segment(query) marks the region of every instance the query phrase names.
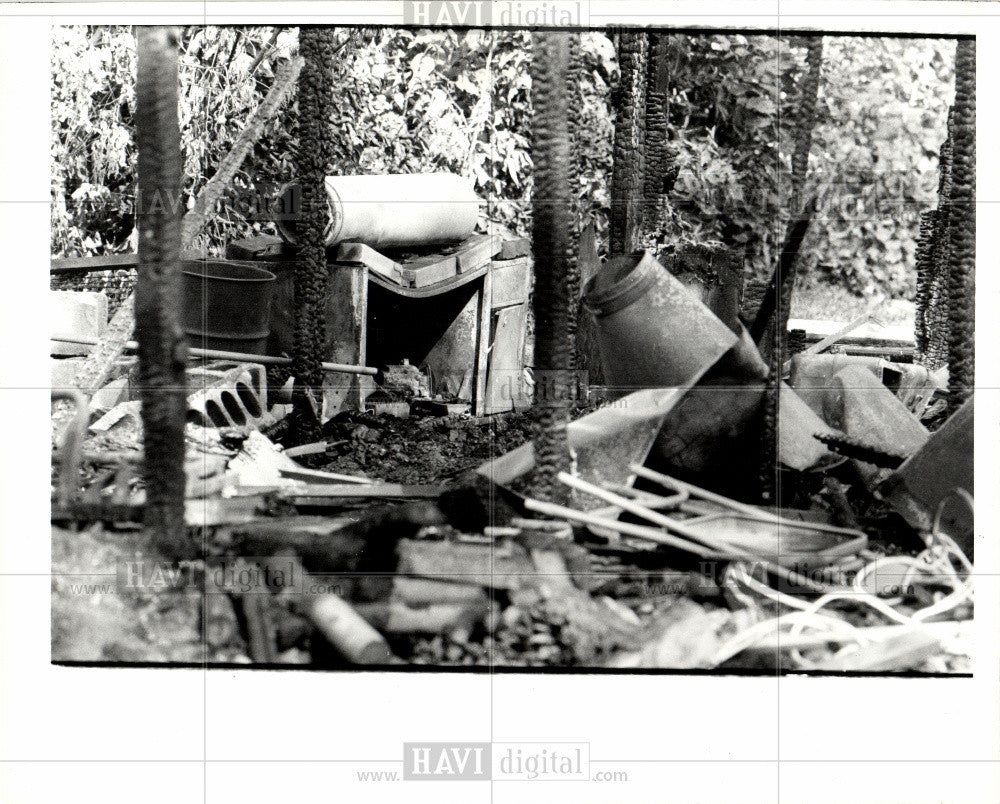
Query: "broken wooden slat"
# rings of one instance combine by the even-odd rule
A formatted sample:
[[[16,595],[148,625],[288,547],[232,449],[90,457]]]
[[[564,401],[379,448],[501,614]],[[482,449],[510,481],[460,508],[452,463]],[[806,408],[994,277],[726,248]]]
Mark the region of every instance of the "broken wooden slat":
[[[344,242],[339,244],[336,255],[337,261],[362,265],[369,270],[394,282],[399,283],[403,282],[402,267],[399,263],[366,244],[355,242]]]
[[[70,258],[52,258],[50,262],[50,274],[54,276],[64,276],[83,275],[94,272],[137,268],[138,262],[138,254],[114,254],[110,255],[91,256]]]
[[[236,139],[232,148],[217,166],[213,176],[199,193],[192,209],[184,216],[182,238],[184,244],[190,244],[205,223],[242,164],[247,155],[259,139],[268,121],[273,118],[297,84],[297,80],[305,61],[299,56],[290,61],[283,62],[276,68],[274,81],[267,95],[251,116]]]
[[[400,271],[404,285],[415,288],[420,288],[432,285],[454,276],[458,273],[457,261],[454,255],[445,255],[436,254],[412,258],[402,263]]]
[[[288,457],[293,458],[317,454],[323,454],[330,449],[335,446],[347,443],[346,439],[332,442],[322,441],[286,448],[283,453]]]
[[[497,313],[497,322],[490,356],[486,392],[486,413],[496,413],[526,407],[528,402],[522,392],[523,357],[526,329],[527,305],[519,305],[500,309]]]
[[[492,307],[491,303],[493,280],[492,271],[487,271],[484,276],[482,288],[480,292],[477,322],[478,330],[475,370],[474,413],[478,417],[487,414],[487,386],[490,342],[492,334]]]
[[[133,297],[131,293],[114,315],[105,334],[88,356],[74,378],[73,386],[88,397],[107,384],[117,361],[131,338],[135,323]],[[74,418],[74,409],[72,405],[61,400],[54,407],[52,417],[52,438],[54,444],[61,444],[67,426]]]
[[[460,273],[475,269],[489,262],[497,254],[501,247],[501,242],[499,237],[495,235],[474,235],[460,245],[455,255],[457,263],[457,268]]]
[[[491,298],[491,307],[495,309],[515,304],[521,304],[528,301],[530,277],[530,262],[526,257],[508,261],[494,261],[491,266],[491,272],[493,276],[493,282]]]

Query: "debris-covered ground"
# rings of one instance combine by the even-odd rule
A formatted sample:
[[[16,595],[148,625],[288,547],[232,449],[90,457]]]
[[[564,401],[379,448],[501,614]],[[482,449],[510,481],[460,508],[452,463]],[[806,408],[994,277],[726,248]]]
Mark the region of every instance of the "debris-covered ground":
[[[794,501],[803,518],[855,528],[868,537],[866,546],[827,560],[804,580],[780,574],[760,550],[733,562],[653,548],[641,530],[638,537],[577,521],[534,517],[503,489],[471,480],[475,467],[513,451],[529,438],[530,415],[513,413],[489,417],[413,415],[406,418],[355,412],[338,415],[324,427],[322,447],[292,460],[261,434],[225,430],[204,454],[222,453],[221,464],[240,468],[238,483],[258,483],[287,495],[298,513],[279,503],[253,522],[209,521],[201,531],[206,558],[183,563],[173,578],[134,524],[62,524],[53,527],[53,659],[81,661],[280,664],[327,666],[400,662],[436,666],[683,668],[967,671],[971,589],[962,560],[946,539],[927,545],[887,504],[870,496],[850,462],[842,460],[821,474],[800,477]],[[669,513],[676,528],[733,510],[698,495],[675,495],[642,480],[626,498],[645,511]],[[134,422],[84,440],[83,485],[109,482],[101,454],[139,438]],[[438,489],[425,501],[308,496],[346,477],[374,480],[379,489]],[[326,628],[316,600],[332,597],[348,602],[354,622],[346,635]],[[921,628],[903,626],[922,610],[939,611],[949,617]],[[850,593],[814,593],[806,583],[816,578]],[[352,658],[337,639],[360,640],[365,649]],[[621,521],[642,528],[642,519],[620,511]],[[130,476],[129,489],[141,493],[141,482]],[[277,473],[263,458],[278,456]],[[275,560],[285,576],[275,581]],[[271,428],[280,441],[281,422]],[[235,455],[253,456],[241,465]]]
[[[312,457],[308,465],[334,472],[365,475],[395,483],[410,484],[425,484],[445,482],[519,446],[530,438],[530,418],[525,414],[508,413],[485,417],[455,416],[412,416],[401,418],[385,414],[380,415],[347,412],[336,417],[324,427],[324,437],[335,444],[323,457]]]

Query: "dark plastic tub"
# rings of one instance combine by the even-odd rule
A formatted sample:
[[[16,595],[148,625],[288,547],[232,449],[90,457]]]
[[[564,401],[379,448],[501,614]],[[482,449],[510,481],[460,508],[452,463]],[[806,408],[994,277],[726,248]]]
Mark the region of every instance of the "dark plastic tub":
[[[270,306],[276,278],[273,273],[245,262],[225,260],[187,260],[183,262],[184,322],[185,331],[192,346],[253,354],[264,354],[270,330]]]

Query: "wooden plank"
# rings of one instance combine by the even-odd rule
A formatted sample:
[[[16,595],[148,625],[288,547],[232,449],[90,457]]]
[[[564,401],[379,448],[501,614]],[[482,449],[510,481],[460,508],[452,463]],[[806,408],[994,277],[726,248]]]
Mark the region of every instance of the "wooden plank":
[[[493,283],[491,307],[495,309],[515,304],[525,303],[528,299],[530,275],[530,260],[524,256],[515,260],[503,261],[493,261],[490,269],[493,276]]]
[[[336,256],[338,262],[359,264],[365,266],[371,271],[392,281],[402,283],[402,266],[394,260],[365,244],[354,242],[346,242],[338,245]]]
[[[326,324],[326,340],[323,358],[328,361],[353,365],[364,365],[366,358],[368,273],[363,266],[341,263],[331,263],[329,267],[325,312]],[[358,376],[326,374],[324,378],[322,419],[324,423],[345,408],[360,409],[370,387],[370,380]]]
[[[456,252],[457,268],[460,273],[477,268],[489,262],[495,254],[499,252],[501,245],[501,239],[495,235],[474,235],[462,243]]]
[[[430,396],[439,394],[457,397],[464,401],[472,402],[474,389],[474,374],[478,340],[477,331],[480,289],[469,294],[468,300],[423,360],[431,381]],[[442,318],[442,324],[448,319]]]
[[[401,263],[401,273],[403,284],[417,288],[428,286],[452,277],[458,273],[456,256],[452,255],[433,254],[414,258]]]
[[[281,493],[282,497],[298,505],[327,505],[332,498],[341,499],[437,499],[443,492],[446,487],[434,485],[407,485],[377,482],[368,484],[322,484],[309,489],[307,493]]]
[[[476,280],[488,273],[488,265],[484,265],[479,268],[460,274],[455,274],[437,283],[424,287],[416,288],[392,282],[377,274],[369,273],[369,281],[397,295],[413,299],[429,298],[456,289]]]
[[[489,359],[489,352],[492,330],[492,313],[491,309],[492,287],[492,271],[487,271],[484,276],[482,288],[480,293],[478,317],[478,340],[475,370],[474,412],[476,416],[486,415],[487,405],[487,386]]]
[[[501,260],[507,260],[530,255],[530,240],[526,238],[512,238],[503,240],[497,258]]]
[[[496,312],[497,322],[489,364],[489,372],[486,391],[486,413],[496,413],[526,406],[527,402],[522,395],[523,356],[525,339],[526,305],[522,305],[503,308]]]
[[[138,255],[133,253],[121,254],[68,258],[52,258],[50,262],[50,275],[82,275],[93,272],[136,268],[138,264]]]

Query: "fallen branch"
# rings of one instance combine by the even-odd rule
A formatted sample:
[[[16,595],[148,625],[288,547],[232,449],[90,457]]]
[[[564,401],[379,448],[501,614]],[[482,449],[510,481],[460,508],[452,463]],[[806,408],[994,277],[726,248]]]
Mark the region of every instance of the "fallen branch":
[[[296,85],[303,63],[300,57],[284,63],[277,70],[274,82],[266,98],[257,108],[237,138],[232,148],[220,163],[214,176],[200,191],[194,205],[183,218],[182,241],[185,246],[190,244],[207,221],[209,215],[233,179],[250,150],[260,137],[266,124],[274,117]]]

